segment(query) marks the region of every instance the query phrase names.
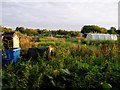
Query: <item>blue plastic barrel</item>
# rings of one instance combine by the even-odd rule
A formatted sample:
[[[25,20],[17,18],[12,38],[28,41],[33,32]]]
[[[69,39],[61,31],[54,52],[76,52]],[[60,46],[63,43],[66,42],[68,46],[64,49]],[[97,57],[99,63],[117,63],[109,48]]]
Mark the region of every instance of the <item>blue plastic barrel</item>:
[[[2,50],[0,48],[0,69],[2,69]]]
[[[18,49],[8,49],[3,51],[5,55],[2,56],[2,61],[3,59],[4,64],[8,64],[13,61],[14,65],[17,61],[18,60],[20,60],[20,48],[16,48]]]

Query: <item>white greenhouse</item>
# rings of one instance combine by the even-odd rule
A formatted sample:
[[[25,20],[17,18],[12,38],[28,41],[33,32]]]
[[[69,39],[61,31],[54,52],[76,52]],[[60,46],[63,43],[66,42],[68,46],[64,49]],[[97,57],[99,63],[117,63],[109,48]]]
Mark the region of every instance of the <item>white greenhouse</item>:
[[[88,34],[86,38],[88,40],[117,40],[117,35],[109,34]]]

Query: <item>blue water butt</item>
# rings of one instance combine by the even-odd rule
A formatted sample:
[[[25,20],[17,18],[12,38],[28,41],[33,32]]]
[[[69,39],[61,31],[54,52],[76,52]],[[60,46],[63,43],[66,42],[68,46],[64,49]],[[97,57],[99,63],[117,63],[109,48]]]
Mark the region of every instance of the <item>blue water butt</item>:
[[[17,61],[18,60],[20,60],[20,48],[15,48],[17,49],[8,49],[3,51],[5,55],[2,56],[2,61],[3,59],[4,64],[8,64],[12,62],[15,64]]]

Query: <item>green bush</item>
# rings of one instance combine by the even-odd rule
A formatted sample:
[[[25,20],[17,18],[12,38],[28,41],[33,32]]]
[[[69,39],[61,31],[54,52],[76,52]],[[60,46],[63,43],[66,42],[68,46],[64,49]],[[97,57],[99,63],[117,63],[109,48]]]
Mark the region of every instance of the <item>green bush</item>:
[[[120,36],[118,36],[118,42],[120,45]]]
[[[84,44],[89,45],[90,42],[88,42],[90,41],[84,38],[81,38],[81,44]]]
[[[113,44],[117,44],[119,42],[112,40],[89,40],[89,45],[96,45],[97,46],[103,44],[109,44],[107,45]]]
[[[49,45],[54,46],[58,43],[54,42],[39,42],[38,46],[51,46]]]
[[[51,89],[83,89],[83,88],[87,90],[94,89],[102,90],[102,89],[106,88],[106,87],[119,89],[120,88],[119,83],[120,85],[120,68],[119,49],[117,44],[112,44],[100,46],[97,50],[92,50],[86,45],[80,45],[78,46],[70,43],[44,42],[40,42],[40,45],[46,46],[49,45],[55,45],[55,53],[56,53],[54,57],[52,57],[50,61],[45,58],[40,57],[39,56],[37,60],[29,60],[23,59],[15,65],[11,64],[5,67],[4,68],[2,72],[3,77],[2,80],[2,84],[3,90],[6,89],[16,88],[17,89],[33,89],[33,90],[37,88],[42,90]]]

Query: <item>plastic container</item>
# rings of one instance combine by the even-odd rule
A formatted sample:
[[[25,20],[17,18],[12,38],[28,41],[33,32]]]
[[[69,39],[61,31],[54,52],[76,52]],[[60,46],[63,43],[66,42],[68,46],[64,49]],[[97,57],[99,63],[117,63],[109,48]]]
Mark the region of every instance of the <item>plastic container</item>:
[[[0,48],[0,69],[2,69],[2,50]]]
[[[18,49],[8,49],[3,51],[2,60],[4,64],[8,64],[13,61],[14,65],[17,61],[18,60],[20,60],[20,48],[16,48]]]

